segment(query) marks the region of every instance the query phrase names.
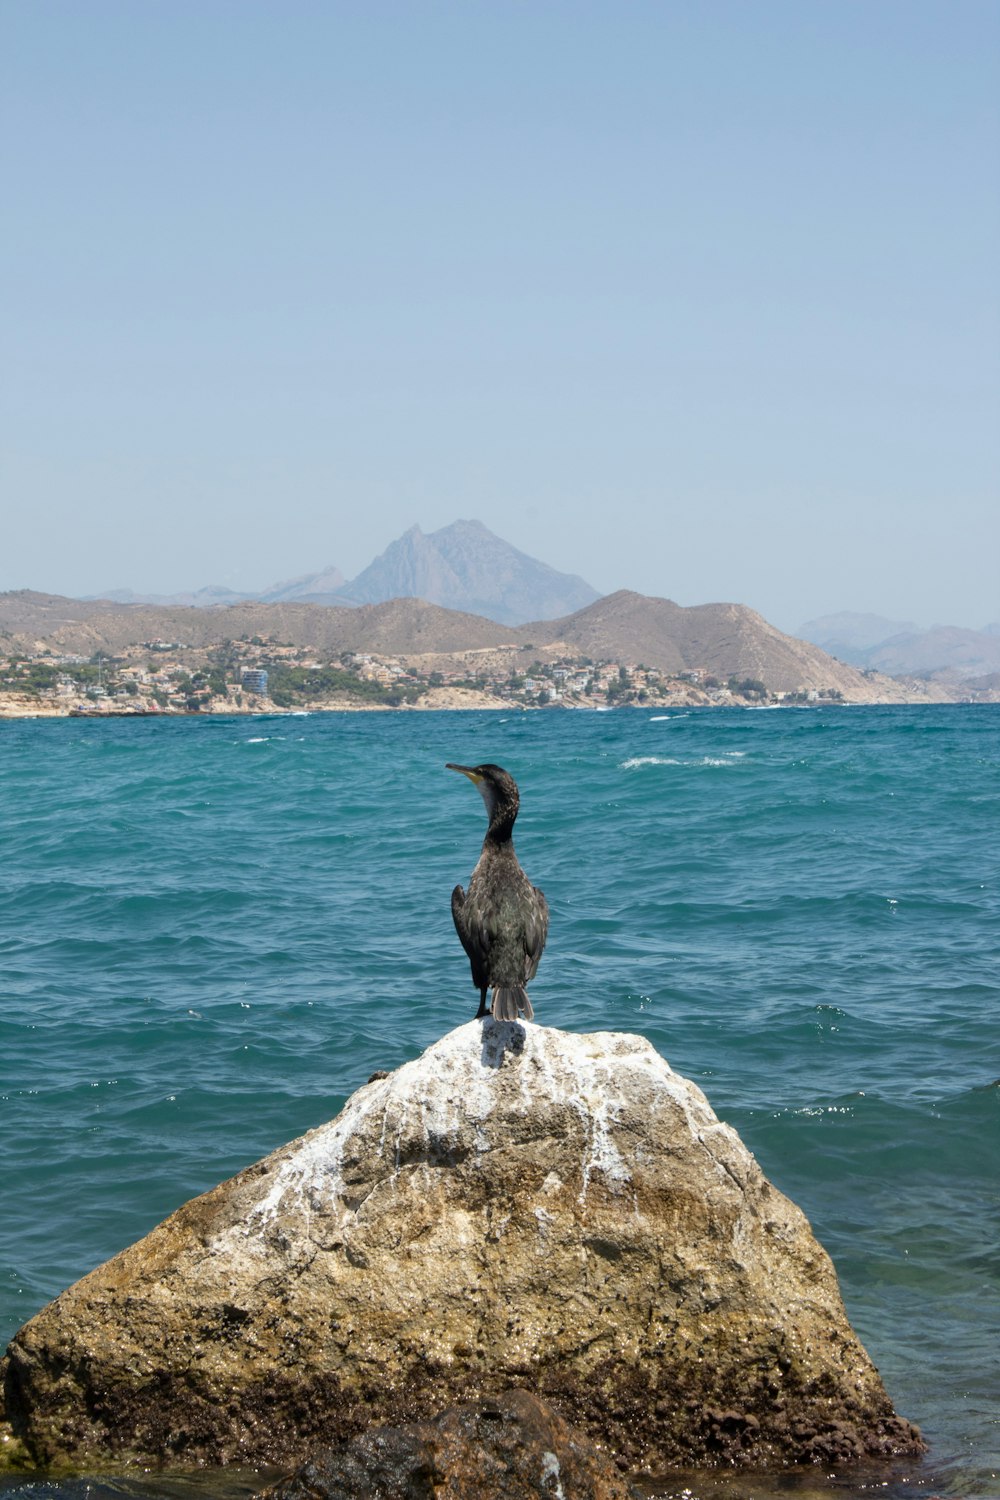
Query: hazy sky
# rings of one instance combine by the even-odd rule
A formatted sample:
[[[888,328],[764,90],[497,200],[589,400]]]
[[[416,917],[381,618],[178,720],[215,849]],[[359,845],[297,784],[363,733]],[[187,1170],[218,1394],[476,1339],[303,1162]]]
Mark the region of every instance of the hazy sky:
[[[3,508],[0,585],[81,594],[119,586],[166,592],[213,582],[249,589],[334,562],[350,577],[406,528],[475,516],[520,548],[608,590],[626,586],[688,604],[725,599],[749,603],[785,629],[837,608],[977,626],[1000,617],[1000,7],[995,0],[530,0],[1,0],[0,24],[3,172]]]

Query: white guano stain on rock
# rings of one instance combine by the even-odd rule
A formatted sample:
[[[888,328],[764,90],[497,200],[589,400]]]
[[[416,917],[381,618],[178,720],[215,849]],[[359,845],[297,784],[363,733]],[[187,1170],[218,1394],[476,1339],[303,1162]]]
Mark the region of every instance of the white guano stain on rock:
[[[566,1500],[565,1494],[561,1480],[561,1470],[557,1454],[547,1450],[542,1457],[542,1465],[541,1482],[542,1486],[552,1486],[547,1491],[557,1500]]]
[[[483,1155],[505,1143],[502,1133],[490,1129],[491,1118],[513,1105],[526,1114],[565,1106],[577,1117],[581,1137],[579,1202],[583,1205],[596,1175],[610,1191],[625,1192],[632,1175],[615,1143],[624,1094],[638,1086],[680,1111],[692,1138],[709,1148],[705,1134],[718,1133],[725,1139],[725,1154],[744,1149],[732,1130],[716,1120],[700,1091],[677,1075],[644,1038],[619,1033],[570,1034],[528,1022],[489,1022],[472,1021],[446,1035],[419,1058],[357,1091],[339,1117],[292,1144],[267,1188],[241,1224],[232,1227],[224,1238],[251,1240],[293,1213],[307,1219],[316,1211],[343,1216],[353,1215],[359,1206],[344,1173],[361,1149],[375,1149],[383,1161],[387,1183],[414,1165],[447,1164],[458,1153],[466,1154],[470,1125],[475,1154]]]

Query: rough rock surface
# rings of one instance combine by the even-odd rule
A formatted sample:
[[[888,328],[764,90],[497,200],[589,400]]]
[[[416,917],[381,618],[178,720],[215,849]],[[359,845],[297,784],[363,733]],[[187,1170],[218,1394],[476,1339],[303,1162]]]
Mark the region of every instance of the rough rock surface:
[[[608,1033],[582,1035],[490,1019],[453,1030],[414,1061],[358,1090],[338,1117],[183,1207],[140,1241],[71,1287],[18,1331],[4,1365],[6,1420],[38,1463],[299,1461],[325,1443],[351,1438],[373,1422],[421,1420],[459,1401],[520,1385],[543,1396],[628,1465],[821,1462],[921,1451],[917,1431],[895,1415],[876,1371],[847,1322],[832,1265],[799,1210],[769,1184],[733,1130],[718,1121],[699,1089],[673,1072],[643,1037]]]
[[[326,1450],[286,1480],[263,1493],[257,1500],[369,1500],[376,1495],[382,1500],[537,1500],[550,1500],[559,1495],[577,1500],[639,1500],[638,1493],[621,1475],[613,1461],[582,1434],[574,1430],[544,1402],[526,1392],[517,1390],[447,1409],[434,1420],[393,1427],[376,1425],[338,1449]]]

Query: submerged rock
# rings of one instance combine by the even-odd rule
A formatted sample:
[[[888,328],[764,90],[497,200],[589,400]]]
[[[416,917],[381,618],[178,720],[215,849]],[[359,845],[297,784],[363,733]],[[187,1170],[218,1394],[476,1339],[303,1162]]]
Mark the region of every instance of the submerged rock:
[[[376,1495],[382,1500],[542,1500],[560,1496],[581,1500],[639,1500],[638,1492],[621,1476],[614,1463],[587,1438],[567,1425],[546,1403],[524,1391],[518,1390],[449,1408],[433,1420],[401,1426],[373,1426],[347,1444],[320,1454],[288,1479],[264,1492],[257,1500],[369,1500]]]
[[[698,1088],[674,1073],[643,1037],[609,1033],[579,1036],[533,1025],[489,1020],[460,1026],[411,1063],[360,1088],[338,1117],[181,1208],[150,1234],[70,1288],[18,1331],[4,1364],[5,1416],[38,1464],[282,1462],[306,1457],[317,1443],[349,1439],[373,1422],[419,1421],[458,1401],[522,1385],[546,1398],[630,1467],[722,1462],[763,1465],[919,1452],[919,1433],[895,1415],[877,1373],[847,1321],[832,1265],[798,1209],[769,1184],[733,1130],[718,1120]]]

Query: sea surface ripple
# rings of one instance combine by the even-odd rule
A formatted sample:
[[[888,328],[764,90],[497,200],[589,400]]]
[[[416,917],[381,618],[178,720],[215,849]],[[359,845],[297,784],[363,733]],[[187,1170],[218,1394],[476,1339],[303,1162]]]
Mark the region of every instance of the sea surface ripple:
[[[932,1454],[917,1470],[831,1480],[837,1495],[1000,1495],[1000,970],[1000,706],[500,713],[365,713],[148,721],[0,721],[0,1121],[4,1185],[0,1222],[0,1348],[45,1301],[195,1195],[332,1115],[375,1068],[393,1069],[474,1013],[477,998],[451,924],[448,893],[474,866],[485,822],[480,799],[443,762],[501,762],[522,786],[517,852],[552,906],[551,939],[531,992],[539,1021],[571,1030],[638,1030],[733,1123],[772,1180],[804,1209],[836,1265],[850,1316],[900,1410],[923,1427]],[[147,1480],[3,1482],[5,1496],[187,1495],[195,1483]],[[787,1493],[778,1480],[729,1486],[729,1497]],[[246,1493],[251,1481],[216,1475],[212,1494]],[[716,1493],[710,1476],[694,1476],[688,1494]],[[798,1486],[804,1495],[827,1481],[818,1473]]]

